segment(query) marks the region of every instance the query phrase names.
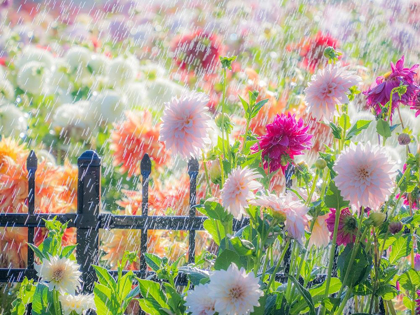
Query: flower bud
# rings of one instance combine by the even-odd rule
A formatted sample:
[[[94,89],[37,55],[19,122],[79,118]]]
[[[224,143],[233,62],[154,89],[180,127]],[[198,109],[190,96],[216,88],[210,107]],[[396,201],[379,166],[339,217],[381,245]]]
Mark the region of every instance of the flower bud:
[[[211,180],[214,184],[219,184],[221,179],[221,171],[220,162],[219,160],[215,160],[210,162],[209,171],[209,176]]]
[[[338,56],[340,56],[340,52],[339,54],[333,47],[329,46],[324,51],[324,56],[329,59],[332,60],[338,60]]]
[[[402,230],[403,226],[404,225],[400,222],[399,221],[395,222],[392,222],[390,223],[388,228],[390,233],[394,235],[395,234],[396,234]]]
[[[229,116],[226,114],[220,114],[215,118],[215,122],[217,126],[220,130],[226,131],[230,131],[232,128]]]
[[[377,212],[372,212],[369,217],[373,225],[373,226],[377,227],[381,226],[383,222],[384,222],[386,218],[386,214],[385,213]]]
[[[321,170],[324,169],[327,165],[327,164],[325,160],[321,158],[320,158],[315,162],[315,166],[319,169]]]
[[[398,137],[398,141],[400,145],[408,145],[411,141],[411,139],[409,135],[405,133],[401,133]]]

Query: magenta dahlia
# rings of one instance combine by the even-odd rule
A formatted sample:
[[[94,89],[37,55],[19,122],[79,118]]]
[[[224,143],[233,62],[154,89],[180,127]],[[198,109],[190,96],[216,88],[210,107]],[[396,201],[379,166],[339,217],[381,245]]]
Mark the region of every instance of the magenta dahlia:
[[[358,229],[357,226],[357,221],[348,208],[345,208],[341,210],[339,221],[337,237],[337,245],[346,245],[349,243],[354,243]],[[331,212],[326,220],[327,225],[328,229],[331,233],[331,240],[333,236],[336,214],[336,210],[331,208]]]
[[[376,82],[367,90],[362,93],[367,96],[367,105],[374,108],[377,114],[382,113],[382,107],[386,105],[390,100],[391,90],[401,85],[407,86],[406,92],[402,95],[400,99],[397,93],[394,93],[392,101],[392,111],[401,103],[402,105],[414,106],[417,99],[417,94],[420,89],[414,80],[414,76],[419,65],[416,64],[410,68],[404,68],[404,56],[394,65],[391,61],[391,71],[382,76],[377,77]]]
[[[260,141],[251,148],[253,152],[256,152],[262,150],[262,156],[264,163],[264,168],[268,168],[271,173],[281,168],[284,172],[291,159],[292,161],[296,155],[301,155],[303,150],[310,149],[312,135],[307,133],[309,126],[305,126],[302,118],[297,121],[295,115],[287,114],[276,115],[272,123],[266,126],[267,133],[257,139]]]

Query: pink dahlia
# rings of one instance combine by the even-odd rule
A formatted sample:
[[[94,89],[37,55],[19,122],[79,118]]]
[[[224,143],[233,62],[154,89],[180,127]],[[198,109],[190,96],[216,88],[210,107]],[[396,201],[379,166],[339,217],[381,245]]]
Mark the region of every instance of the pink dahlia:
[[[412,109],[416,111],[415,116],[416,117],[420,115],[420,92],[416,94],[415,100],[413,104],[411,104],[410,109]]]
[[[417,94],[419,91],[419,86],[415,83],[414,78],[417,69],[419,65],[416,64],[410,68],[404,68],[404,56],[394,65],[391,61],[391,71],[382,76],[377,77],[375,83],[367,90],[362,93],[367,96],[367,105],[374,108],[377,114],[382,113],[382,107],[386,105],[390,100],[391,91],[402,84],[407,86],[406,92],[399,99],[398,93],[394,93],[392,101],[392,107],[393,111],[397,107],[399,103],[410,106],[414,106],[417,99]]]
[[[201,150],[209,140],[208,133],[210,118],[206,105],[208,100],[204,94],[195,93],[191,93],[178,98],[173,98],[172,101],[165,104],[165,109],[162,118],[162,124],[160,130],[160,141],[164,142],[167,149],[186,158],[190,156],[198,156]]]
[[[239,219],[246,213],[245,209],[248,205],[248,200],[251,200],[255,198],[253,191],[262,188],[261,184],[255,180],[262,177],[261,175],[253,172],[253,171],[246,167],[243,170],[239,167],[232,171],[229,175],[221,192],[222,196],[222,204],[235,218]]]
[[[338,226],[337,241],[337,245],[345,245],[355,242],[356,236],[358,230],[357,225],[357,221],[348,208],[345,208],[341,210]],[[326,220],[327,225],[328,229],[331,233],[331,239],[333,238],[334,226],[335,226],[336,210],[331,208],[331,212]]]
[[[388,157],[388,153],[381,147],[372,145],[368,143],[364,145],[359,143],[357,146],[352,143],[349,147],[344,150],[338,157],[333,169],[338,174],[335,178],[335,184],[340,191],[343,197],[358,208],[362,207],[368,207],[374,210],[379,208],[382,203],[388,198],[394,186],[394,179],[396,174],[395,165]]]
[[[316,75],[313,75],[311,81],[305,91],[306,95],[305,100],[308,106],[308,111],[310,115],[319,120],[323,118],[330,119],[336,109],[336,105],[341,105],[349,102],[348,96],[349,90],[352,86],[358,85],[361,80],[359,76],[355,75],[351,72],[346,70],[347,68],[336,65],[334,66],[330,64],[326,68],[319,70]]]
[[[287,114],[276,115],[272,124],[266,125],[267,134],[257,138],[260,141],[251,148],[253,152],[262,151],[263,164],[265,169],[269,168],[270,172],[273,172],[281,168],[284,172],[290,160],[293,160],[296,155],[301,155],[303,150],[310,148],[312,135],[308,135],[307,131],[309,127],[304,125],[303,119],[296,120],[295,115]]]
[[[259,196],[254,203],[255,204],[270,210],[273,216],[285,221],[285,226],[289,237],[296,239],[297,241],[301,243],[304,236],[306,226],[307,226],[309,218],[307,214],[309,210],[301,201],[291,194],[286,194],[279,197],[273,194]]]

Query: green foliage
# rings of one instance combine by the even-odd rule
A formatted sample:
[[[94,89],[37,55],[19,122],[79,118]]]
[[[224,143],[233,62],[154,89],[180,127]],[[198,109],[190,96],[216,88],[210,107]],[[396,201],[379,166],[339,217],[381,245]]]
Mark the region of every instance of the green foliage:
[[[125,311],[132,300],[136,298],[140,291],[138,286],[132,288],[135,277],[134,273],[130,270],[123,276],[123,270],[127,263],[132,263],[137,257],[136,253],[125,252],[121,262],[118,264],[118,277],[116,281],[107,270],[99,266],[92,266],[95,270],[98,280],[94,287],[94,299],[98,314],[121,315],[125,314]]]

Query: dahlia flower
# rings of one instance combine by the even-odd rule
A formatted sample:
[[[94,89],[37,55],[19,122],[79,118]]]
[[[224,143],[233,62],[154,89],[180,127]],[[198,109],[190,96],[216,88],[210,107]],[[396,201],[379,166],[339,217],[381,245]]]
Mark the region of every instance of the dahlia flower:
[[[85,139],[92,131],[95,126],[95,121],[92,120],[89,114],[89,101],[79,101],[73,104],[65,104],[61,105],[55,109],[54,114],[52,121],[52,126],[57,132],[61,132],[67,136],[72,137]]]
[[[420,290],[419,290],[415,293],[417,293],[417,299],[415,300],[416,304],[416,314],[420,314]]]
[[[410,109],[412,109],[416,111],[415,116],[416,117],[418,117],[420,114],[420,94],[419,92],[415,98],[415,101],[411,104]]]
[[[81,314],[85,314],[86,311],[90,309],[95,309],[94,297],[92,294],[86,295],[81,294],[79,295],[60,295],[59,300],[61,304],[63,315],[70,315],[76,313],[77,315]]]
[[[166,103],[170,103],[174,96],[179,97],[189,92],[185,87],[170,80],[165,78],[158,78],[150,82],[147,82],[147,94],[149,102],[152,107],[160,109]]]
[[[296,155],[301,155],[303,150],[310,148],[312,135],[307,134],[308,126],[304,126],[304,123],[302,119],[296,120],[295,115],[286,114],[277,115],[272,123],[266,126],[267,134],[257,138],[260,141],[251,148],[253,152],[262,150],[262,155],[264,167],[265,169],[269,168],[269,172],[273,172],[281,168],[284,172],[289,162],[289,159],[293,160]]]
[[[28,124],[23,112],[19,108],[12,104],[6,105],[0,105],[0,134],[4,136],[9,136],[18,137],[25,134],[28,128]]]
[[[122,117],[124,112],[127,108],[126,98],[125,95],[121,95],[120,93],[113,90],[103,90],[98,94],[93,97],[90,101],[88,112],[94,114],[95,118],[101,121],[110,122],[114,122],[120,120]]]
[[[88,49],[84,47],[78,46],[72,46],[66,53],[64,57],[65,61],[70,65],[71,69],[77,71],[80,67],[80,69],[85,68],[91,59],[92,57],[92,52]]]
[[[263,293],[260,289],[259,280],[254,276],[253,272],[247,273],[244,268],[239,269],[233,262],[227,270],[222,270],[216,271],[210,276],[209,291],[209,296],[215,300],[214,310],[221,315],[228,315],[232,314],[241,315],[246,315],[252,313],[255,307],[259,306],[259,300]]]
[[[178,98],[173,98],[171,102],[165,104],[165,109],[162,118],[162,123],[160,131],[160,141],[164,141],[167,148],[187,159],[190,156],[198,156],[200,152],[209,141],[208,129],[209,129],[210,118],[208,114],[208,110],[206,106],[207,102],[207,98],[204,94],[192,93]]]
[[[262,185],[255,180],[262,177],[261,175],[254,172],[247,167],[243,169],[239,167],[233,170],[232,170],[227,179],[221,192],[222,196],[222,204],[235,218],[240,219],[245,213],[246,215],[245,209],[248,205],[248,201],[255,198],[253,191],[262,188]]]
[[[301,242],[305,232],[305,227],[307,226],[309,218],[307,214],[309,210],[302,202],[290,194],[285,194],[279,197],[273,194],[259,196],[253,203],[267,209],[271,210],[273,216],[281,220],[285,220],[285,226],[289,237],[296,239],[299,242]]]
[[[48,71],[44,64],[36,61],[32,61],[25,64],[19,71],[17,77],[17,83],[18,87],[22,89],[23,91],[31,93],[36,95],[40,95],[45,87],[48,76]]]
[[[108,76],[114,86],[122,86],[131,82],[136,78],[138,71],[138,60],[133,56],[128,56],[127,58],[119,57],[111,61],[111,62],[108,68]]]
[[[13,100],[15,93],[14,87],[9,81],[5,79],[1,79],[2,76],[0,72],[0,77],[1,81],[0,82],[0,104],[9,101],[13,101]]]
[[[48,50],[35,47],[36,46],[26,46],[21,54],[18,58],[16,62],[16,67],[19,68],[23,67],[26,64],[33,61],[41,63],[44,66],[49,69],[53,66],[54,62],[54,58],[53,56]]]
[[[357,207],[368,207],[374,209],[378,209],[382,203],[386,201],[394,186],[394,178],[396,174],[395,165],[388,157],[387,152],[381,147],[372,145],[368,143],[364,145],[359,143],[356,147],[353,143],[348,147],[339,155],[333,168],[337,175],[335,178],[335,183],[345,200],[349,200],[351,204]]]
[[[348,95],[350,87],[357,85],[361,79],[345,68],[338,65],[333,65],[329,64],[325,69],[318,70],[317,74],[313,76],[305,91],[305,101],[308,106],[308,113],[319,120],[323,118],[330,119],[335,111],[335,106],[344,104],[349,102]]]
[[[319,216],[317,217],[313,227],[312,232],[310,237],[309,246],[310,248],[313,245],[317,247],[324,247],[328,245],[329,241],[329,232],[326,220],[329,216],[328,213],[327,215]]]
[[[103,76],[107,74],[110,61],[109,60],[105,55],[101,54],[93,54],[87,65],[87,66],[94,76]]]
[[[209,296],[209,284],[195,286],[194,290],[190,290],[187,295],[185,304],[187,307],[189,312],[193,315],[213,315],[215,312],[215,300]]]
[[[140,173],[140,162],[146,152],[156,164],[157,168],[163,166],[169,159],[169,155],[163,143],[159,141],[159,127],[154,124],[152,120],[152,115],[146,111],[141,112],[125,112],[126,120],[119,124],[115,124],[111,134],[111,149],[114,153],[114,166],[121,165],[121,172],[128,172],[129,177]]]
[[[27,256],[28,251],[27,242],[27,228],[9,227],[4,228],[0,228],[0,246],[1,250],[0,257],[0,268],[26,268]]]
[[[362,93],[367,96],[367,105],[375,109],[376,113],[381,114],[382,110],[381,106],[385,106],[390,100],[391,90],[401,85],[406,85],[407,89],[400,99],[398,93],[394,92],[392,100],[392,110],[394,110],[400,103],[409,106],[414,106],[417,99],[417,95],[420,89],[414,80],[414,75],[415,77],[419,65],[417,64],[409,68],[404,68],[404,56],[394,65],[391,61],[391,71],[382,76],[377,77],[375,83],[367,90]]]
[[[41,265],[36,264],[35,269],[42,282],[46,284],[49,288],[49,290],[55,289],[65,293],[74,294],[80,288],[81,282],[80,277],[82,273],[79,270],[79,265],[73,261],[67,258],[60,258],[57,256],[49,257],[49,259],[44,259]]]
[[[197,74],[213,73],[219,62],[219,58],[223,53],[223,47],[221,42],[215,34],[211,33],[207,33],[204,31],[200,30],[176,39],[173,48],[175,61],[182,70],[193,71]]]
[[[304,39],[298,44],[289,46],[287,50],[293,50],[298,49],[300,56],[304,58],[301,63],[302,67],[306,68],[312,73],[315,71],[319,64],[327,64],[327,59],[323,55],[325,48],[330,47],[337,48],[338,44],[338,40],[329,35],[318,32],[316,36],[310,37]]]
[[[358,229],[357,225],[357,221],[348,208],[341,209],[338,227],[337,240],[337,245],[346,245],[355,241]],[[326,220],[325,220],[327,224],[329,232],[331,232],[331,240],[333,237],[336,214],[336,210],[331,208],[331,212]]]

